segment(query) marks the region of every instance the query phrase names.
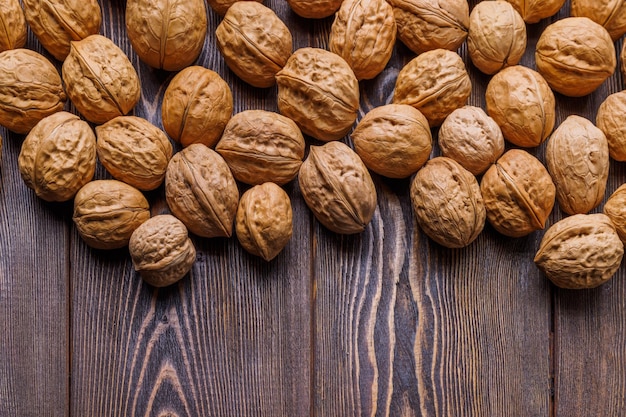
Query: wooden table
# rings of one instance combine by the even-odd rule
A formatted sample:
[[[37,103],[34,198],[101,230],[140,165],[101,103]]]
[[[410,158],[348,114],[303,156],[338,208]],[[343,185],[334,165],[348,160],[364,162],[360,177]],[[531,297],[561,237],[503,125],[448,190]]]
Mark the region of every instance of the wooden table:
[[[361,235],[339,236],[319,225],[305,205],[295,180],[286,186],[294,208],[294,235],[286,249],[270,264],[246,253],[235,239],[193,239],[199,255],[191,273],[177,285],[158,290],[143,283],[133,270],[127,250],[102,251],[90,249],[81,241],[71,219],[72,203],[53,204],[37,199],[20,178],[16,163],[23,137],[0,129],[4,142],[0,198],[0,416],[347,416],[626,416],[626,268],[622,267],[610,282],[594,290],[570,291],[554,288],[532,262],[543,232],[516,239],[506,238],[487,225],[480,237],[466,249],[448,250],[432,242],[417,228],[410,204],[409,180],[392,180],[373,175],[378,193],[378,208],[370,225]],[[160,126],[160,101],[172,74],[151,69],[137,59],[127,38],[123,21],[125,3],[121,0],[103,0],[102,34],[113,39],[130,57],[143,81],[142,99],[133,113]],[[209,31],[199,63],[220,73],[232,88],[235,110],[262,109],[277,111],[275,88],[255,89],[240,81],[226,66],[215,45],[214,31],[221,19],[209,11]],[[398,70],[415,55],[399,43],[386,70],[374,80],[361,82],[360,115],[391,100]],[[291,28],[295,46],[326,47],[332,19],[306,20],[293,14],[284,0],[265,0]],[[577,100],[557,95],[557,124],[573,113],[594,119],[598,106],[608,94],[623,89],[618,71],[597,92]],[[489,79],[470,64],[465,45],[460,50],[474,83],[469,104],[485,107],[484,92]],[[534,45],[549,21],[569,15],[567,4],[556,17],[528,27],[528,49],[521,63],[534,69]],[[607,196],[626,180],[624,163],[611,162]],[[147,194],[154,214],[168,212],[162,188]],[[548,220],[550,225],[564,216],[556,207]],[[27,47],[43,51],[31,33]],[[543,161],[545,146],[529,150]],[[95,178],[110,178],[100,165]]]

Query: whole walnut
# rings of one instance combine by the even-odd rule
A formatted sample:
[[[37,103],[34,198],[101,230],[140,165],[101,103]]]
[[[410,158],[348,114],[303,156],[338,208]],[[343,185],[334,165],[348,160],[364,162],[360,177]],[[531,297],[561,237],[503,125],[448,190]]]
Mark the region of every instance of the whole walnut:
[[[430,127],[438,127],[451,112],[465,105],[471,93],[471,81],[462,59],[457,53],[443,49],[436,49],[421,54],[409,61],[400,71],[396,81],[393,102],[399,104],[409,104],[421,111],[428,120]]]
[[[287,0],[287,2],[293,11],[298,15],[305,18],[312,18],[319,19],[331,16],[339,9],[343,0]]]
[[[276,76],[278,87],[278,108],[281,114],[294,120],[304,133],[322,141],[328,141],[340,139],[348,133],[356,120],[359,103],[359,85],[353,71],[343,58],[336,54],[323,49],[306,47],[298,49],[291,55],[283,69],[278,72]]]
[[[139,100],[141,91],[139,77],[127,56],[113,41],[101,35],[90,35],[82,40],[71,42],[70,52],[62,65],[62,73],[68,96],[77,109],[87,120],[97,124],[102,124],[118,116],[125,115],[133,109]]]
[[[21,176],[27,186],[35,191],[36,195],[46,201],[67,201],[73,198],[80,188],[94,177],[96,165],[96,140],[95,135],[88,123],[71,113],[63,111],[59,111],[41,120],[30,132],[26,137],[22,145],[18,160],[18,165]]]
[[[555,15],[561,8],[565,4],[565,0],[506,0],[513,5],[523,18],[526,23],[536,23],[545,18]]]
[[[613,41],[617,41],[620,37],[626,33],[626,3],[619,0],[607,0],[603,1],[593,0],[572,0],[570,12],[571,16],[578,17],[586,17],[605,27],[609,33]]]
[[[163,1],[143,0],[126,0],[125,20],[128,37],[133,49],[142,61],[152,67],[169,71],[178,71],[192,64],[199,56],[204,45],[207,29],[207,21],[205,0],[167,0]]]
[[[610,195],[603,207],[603,213],[609,217],[616,230],[622,242],[626,244],[626,184],[623,184]]]
[[[377,76],[385,68],[391,57],[396,40],[397,28],[392,7],[384,0],[344,0],[338,12],[332,25],[329,40],[329,50],[344,58],[354,72],[358,80],[371,79]]]
[[[90,35],[99,33],[102,18],[100,7],[97,0],[23,0],[25,17],[31,29],[44,48],[54,56],[57,60],[62,61],[66,58],[70,51],[70,42],[83,39]]]
[[[595,214],[578,214],[564,218],[551,226],[544,235],[534,259],[535,264],[558,287],[569,289],[581,289],[594,288],[608,281],[618,269],[623,257],[624,247],[610,219],[605,214],[597,213]]]
[[[96,180],[87,183],[79,190],[74,199],[73,221],[82,239],[91,247],[98,249],[117,249],[128,245],[131,236],[135,229],[150,218],[150,210],[148,202],[142,193],[132,186],[117,180]]]
[[[215,11],[218,15],[223,16],[225,15],[227,11],[232,5],[238,1],[250,1],[248,0],[207,0],[207,2],[213,11]],[[262,3],[264,0],[253,0]]]
[[[540,36],[536,46],[535,58],[538,72],[544,77],[552,89],[564,95],[574,97],[584,96],[594,91],[609,77],[614,73],[616,65],[615,49],[610,35],[604,27],[585,17],[569,17],[557,21],[548,26]]]
[[[494,75],[488,84],[485,93],[487,114],[493,118],[500,127],[505,139],[514,144],[521,147],[536,147],[545,141],[554,128],[556,115],[556,104],[554,95],[548,84],[540,74],[529,68],[519,65],[506,68]]]
[[[605,134],[608,144],[610,157],[618,161],[626,161],[626,124],[623,123],[623,117],[626,112],[626,91],[620,91],[615,93],[608,95],[598,108],[596,118],[596,126]]]
[[[417,223],[427,236],[443,246],[450,248],[464,248],[474,241],[483,230],[486,219],[485,207],[478,182],[472,173],[468,171],[455,161],[446,157],[437,157],[430,160],[417,173],[412,182],[410,193],[413,210],[416,216]]]
[[[26,134],[43,118],[63,109],[66,100],[66,96],[59,73],[49,60],[36,52],[26,49],[11,49],[0,53],[0,125],[18,134]]]
[[[520,237],[525,236],[536,230],[543,229],[555,202],[555,187],[549,174],[545,167],[536,157],[521,149],[511,149],[503,154],[501,158],[486,171],[482,178],[480,185],[489,223],[500,233],[510,237]]]
[[[351,135],[355,150],[369,169],[381,175],[391,178],[405,178],[411,175],[421,168],[428,159],[432,149],[432,138],[428,120],[414,107],[404,104],[388,104],[371,109],[357,125]]]
[[[25,46],[27,39],[27,27],[25,17],[21,6],[19,0],[4,0],[0,9],[0,27],[11,28],[11,30],[6,30],[0,31],[0,52],[1,52],[11,49],[21,48]]]
[[[195,143],[200,143],[210,147],[216,144],[232,114],[233,108],[233,97],[229,86],[216,72],[200,66],[190,66],[181,71],[173,77],[164,94],[162,102],[162,121],[164,129],[171,138],[185,147]]]

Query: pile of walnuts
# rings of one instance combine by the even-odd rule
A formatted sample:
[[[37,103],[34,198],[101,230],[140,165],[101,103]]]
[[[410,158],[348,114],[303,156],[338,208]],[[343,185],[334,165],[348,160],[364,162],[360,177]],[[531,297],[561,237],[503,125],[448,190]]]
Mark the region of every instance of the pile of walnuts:
[[[293,11],[307,20],[334,16],[327,49],[307,47],[293,51],[291,31],[272,10],[258,1],[208,0],[209,7],[223,18],[213,35],[226,64],[240,78],[258,89],[277,85],[278,113],[251,109],[234,115],[231,88],[216,72],[194,64],[204,46],[207,30],[207,7],[204,0],[177,2],[127,0],[125,17],[129,41],[138,57],[151,67],[176,72],[165,91],[162,104],[162,130],[146,120],[130,115],[141,96],[141,83],[128,57],[113,41],[99,34],[102,13],[96,0],[77,2],[23,0],[9,0],[0,12],[0,23],[12,30],[0,33],[0,124],[25,137],[19,157],[19,170],[26,185],[45,201],[74,201],[73,221],[88,246],[104,250],[128,246],[135,269],[151,285],[164,286],[176,282],[190,270],[197,254],[187,231],[201,237],[236,236],[246,251],[269,261],[278,255],[292,237],[291,200],[281,186],[297,178],[304,201],[321,224],[338,234],[360,233],[368,226],[378,202],[370,171],[389,178],[412,178],[410,194],[416,221],[427,237],[448,248],[462,248],[474,242],[488,221],[500,234],[518,238],[543,228],[556,202],[567,217],[548,228],[535,257],[536,264],[556,285],[567,288],[591,288],[611,278],[621,264],[626,238],[626,186],[620,187],[606,202],[603,213],[590,214],[604,199],[610,158],[626,161],[626,126],[620,119],[626,108],[626,91],[606,97],[594,122],[572,115],[555,129],[555,92],[572,97],[589,95],[616,71],[617,63],[614,44],[626,31],[626,5],[588,0],[571,0],[571,16],[549,25],[541,35],[535,49],[536,70],[518,64],[527,49],[526,25],[555,15],[566,1],[497,0],[480,2],[470,12],[467,0],[287,0]],[[372,109],[357,123],[360,81],[374,78],[385,69],[398,39],[417,55],[398,72],[392,103]],[[466,105],[473,89],[465,64],[456,51],[466,41],[472,65],[491,77],[486,90],[486,109]],[[170,213],[152,217],[143,193],[163,185]],[[24,48],[27,23],[47,51],[63,64],[61,75],[44,56]],[[539,146],[547,140],[545,164],[525,149]],[[114,179],[93,180],[97,159]],[[325,144],[311,147],[305,160],[305,134]],[[442,156],[431,158],[435,127]],[[82,117],[62,111],[69,98]],[[240,197],[238,182],[252,186]],[[349,134],[353,148],[340,141]],[[170,138],[183,148],[175,153]]]

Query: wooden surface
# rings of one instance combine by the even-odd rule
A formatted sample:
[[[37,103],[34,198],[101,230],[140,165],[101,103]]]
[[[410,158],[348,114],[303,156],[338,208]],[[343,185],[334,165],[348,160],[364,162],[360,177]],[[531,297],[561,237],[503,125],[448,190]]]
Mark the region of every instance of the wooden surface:
[[[570,291],[555,289],[531,262],[543,232],[516,239],[504,238],[488,225],[473,245],[461,250],[447,250],[424,237],[415,223],[409,199],[409,180],[391,180],[373,175],[380,201],[372,222],[361,235],[343,236],[329,232],[310,215],[295,181],[286,185],[294,210],[294,235],[286,249],[270,264],[247,254],[234,239],[193,239],[199,254],[191,273],[178,284],[161,290],[148,286],[134,273],[127,250],[93,251],[81,241],[71,221],[71,203],[53,204],[38,200],[22,181],[17,170],[17,158],[23,137],[0,129],[4,139],[0,200],[0,416],[181,416],[626,416],[626,270],[623,265],[610,282],[594,290]],[[125,36],[123,0],[102,0],[103,34],[113,39],[130,57],[142,80],[142,98],[134,113],[160,126],[160,101],[172,74],[154,70],[139,61]],[[250,109],[276,110],[276,88],[255,89],[242,82],[226,67],[215,46],[214,31],[221,19],[210,11],[208,34],[199,63],[220,73],[233,89],[235,112]],[[361,118],[369,109],[390,102],[398,70],[415,55],[399,43],[386,70],[374,80],[361,82]],[[332,19],[306,20],[293,14],[284,0],[265,0],[292,29],[295,47],[309,46],[326,47]],[[624,87],[618,71],[593,94],[576,100],[557,95],[557,124],[573,113],[592,119],[605,96]],[[484,106],[484,91],[489,78],[470,65],[465,45],[460,50],[474,83],[470,104]],[[549,21],[569,15],[567,4],[556,17],[528,27],[529,43],[522,64],[534,68],[534,44]],[[623,163],[612,162],[607,196],[626,180]],[[162,188],[147,194],[154,214],[168,212]],[[29,33],[28,47],[42,52],[37,40]],[[549,218],[550,225],[564,216],[557,207]],[[529,151],[543,160],[543,146]],[[109,178],[100,165],[95,177]]]

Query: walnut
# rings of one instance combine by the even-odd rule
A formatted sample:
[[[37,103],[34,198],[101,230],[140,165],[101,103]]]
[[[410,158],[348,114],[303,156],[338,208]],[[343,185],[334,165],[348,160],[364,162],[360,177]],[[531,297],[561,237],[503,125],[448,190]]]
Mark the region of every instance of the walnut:
[[[593,0],[572,0],[570,12],[571,16],[578,17],[586,17],[603,26],[606,28],[614,42],[626,33],[626,3],[619,0],[608,0],[603,1]]]
[[[232,5],[238,1],[250,1],[248,0],[207,0],[207,2],[213,11],[215,11],[218,15],[223,16],[225,15],[227,11]],[[264,0],[253,0],[262,3]]]
[[[5,0],[0,9],[0,27],[11,28],[11,30],[6,30],[0,31],[0,52],[1,52],[11,49],[21,48],[25,46],[27,39],[27,27],[25,17],[21,6],[19,0]]]
[[[523,18],[526,23],[537,23],[542,19],[550,17],[556,14],[564,4],[566,0],[506,0],[513,5]]]
[[[312,18],[319,19],[331,16],[339,9],[343,0],[287,0],[287,2],[293,11],[298,15],[305,18]]]
[[[609,217],[616,230],[622,242],[626,244],[626,184],[623,184],[610,195],[603,207],[603,213]]]
[[[618,161],[626,161],[626,124],[623,123],[623,115],[626,114],[626,91],[620,91],[615,93],[608,95],[598,108],[596,118],[596,125],[606,136],[608,144],[610,157]]]

